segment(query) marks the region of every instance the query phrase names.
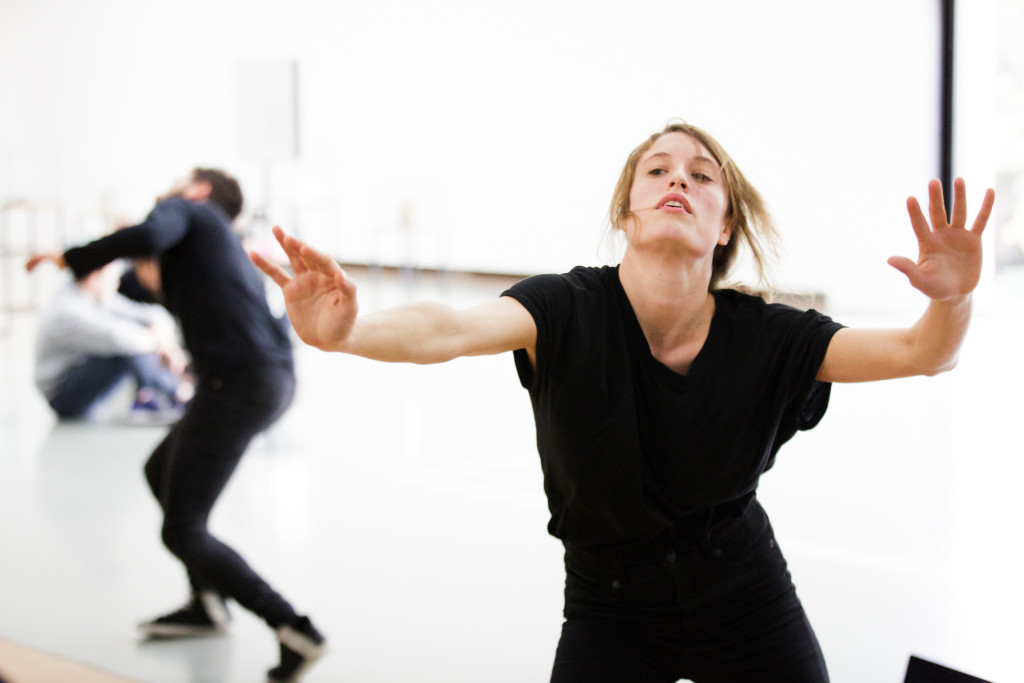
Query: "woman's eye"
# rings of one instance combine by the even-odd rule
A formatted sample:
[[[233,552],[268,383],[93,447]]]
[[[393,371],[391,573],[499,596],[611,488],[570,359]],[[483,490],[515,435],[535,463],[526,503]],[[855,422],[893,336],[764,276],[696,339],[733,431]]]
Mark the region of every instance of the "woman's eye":
[[[657,176],[663,175],[666,171],[661,168],[653,168],[648,171],[648,175]]]
[[[699,182],[710,182],[714,179],[712,177],[706,174],[699,172],[692,174],[693,178]]]

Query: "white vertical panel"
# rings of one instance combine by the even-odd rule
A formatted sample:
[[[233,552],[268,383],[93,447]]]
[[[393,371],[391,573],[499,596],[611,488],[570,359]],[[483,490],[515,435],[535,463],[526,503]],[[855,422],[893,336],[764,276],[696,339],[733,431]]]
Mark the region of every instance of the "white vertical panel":
[[[278,59],[261,59],[257,60],[241,60],[235,65],[236,117],[235,131],[237,142],[238,156],[242,159],[265,163],[296,159],[299,155],[298,84],[298,64],[292,60]]]

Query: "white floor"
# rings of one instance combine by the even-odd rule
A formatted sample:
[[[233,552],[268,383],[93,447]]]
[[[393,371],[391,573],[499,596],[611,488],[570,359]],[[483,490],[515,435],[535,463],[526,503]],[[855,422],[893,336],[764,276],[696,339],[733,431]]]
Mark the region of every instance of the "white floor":
[[[332,651],[305,679],[311,682],[524,683],[547,680],[560,625],[562,578],[560,545],[544,530],[547,519],[527,393],[518,386],[511,356],[473,358],[433,367],[383,365],[301,347],[298,351],[300,395],[282,422],[252,447],[214,513],[213,528],[330,637]],[[1021,483],[1024,479],[1021,344],[1024,315],[979,311],[958,370],[936,378],[835,388],[829,414],[817,429],[794,438],[763,482],[761,493],[837,683],[901,683],[911,653],[998,683],[1024,681],[1019,647],[1024,640]],[[144,642],[133,624],[179,604],[186,592],[183,572],[159,543],[159,514],[143,483],[141,465],[162,433],[161,428],[57,424],[31,386],[32,314],[18,314],[0,343],[0,636],[148,683],[260,681],[277,656],[270,630],[237,608],[232,635],[207,641]],[[370,275],[360,284],[365,310],[413,296],[463,305],[498,295],[506,283],[487,279],[407,282]],[[830,311],[841,322],[877,324],[866,315]]]

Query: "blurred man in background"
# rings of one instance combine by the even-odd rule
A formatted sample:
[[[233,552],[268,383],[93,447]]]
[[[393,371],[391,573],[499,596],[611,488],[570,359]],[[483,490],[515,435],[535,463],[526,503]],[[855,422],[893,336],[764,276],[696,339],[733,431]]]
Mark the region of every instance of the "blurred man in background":
[[[295,681],[325,650],[323,637],[307,617],[302,616],[232,549],[210,534],[207,525],[210,513],[252,439],[283,415],[294,397],[295,381],[291,343],[286,329],[269,309],[262,277],[251,263],[231,225],[242,209],[243,196],[237,180],[219,170],[197,168],[161,200],[142,223],[61,253],[43,253],[30,258],[25,267],[30,271],[45,260],[70,269],[80,278],[118,258],[154,258],[158,262],[162,302],[178,321],[196,380],[195,394],[184,414],[153,453],[145,467],[146,478],[164,513],[162,538],[167,548],[185,565],[193,594],[183,608],[139,625],[145,634],[156,637],[203,636],[222,633],[228,624],[226,601],[229,597],[264,620],[279,636],[281,662],[268,673],[272,681]]]

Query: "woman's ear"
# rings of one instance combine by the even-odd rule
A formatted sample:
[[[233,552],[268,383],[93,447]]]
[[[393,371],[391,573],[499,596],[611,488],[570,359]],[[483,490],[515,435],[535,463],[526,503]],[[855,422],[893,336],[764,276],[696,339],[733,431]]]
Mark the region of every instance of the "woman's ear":
[[[717,243],[722,246],[726,245],[730,242],[733,229],[733,225],[726,225],[720,235]]]
[[[628,244],[631,233],[636,232],[639,226],[639,222],[635,214],[631,210],[621,217],[618,223],[615,227],[616,231],[621,231]]]

